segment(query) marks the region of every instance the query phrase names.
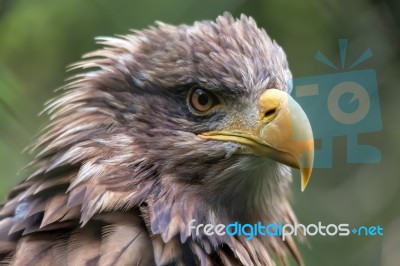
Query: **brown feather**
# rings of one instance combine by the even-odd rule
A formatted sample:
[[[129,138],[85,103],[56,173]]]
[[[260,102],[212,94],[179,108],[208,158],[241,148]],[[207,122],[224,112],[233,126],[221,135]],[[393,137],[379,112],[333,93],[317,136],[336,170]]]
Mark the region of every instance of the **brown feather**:
[[[12,262],[11,265],[16,266],[41,265],[42,266],[51,266],[56,265],[56,261],[54,252],[53,248],[57,237],[53,234],[41,234],[39,235],[31,235],[23,237],[18,241],[18,244],[16,249],[16,253]]]
[[[111,223],[103,228],[102,233],[101,255],[99,263],[101,265],[105,265],[109,266],[116,265],[154,265],[154,257],[152,251],[152,244],[146,228],[142,220],[137,216],[125,213],[114,213],[112,214],[108,214],[105,220]],[[137,254],[134,256],[131,254]],[[114,248],[118,246],[119,248]]]
[[[101,243],[101,226],[94,222],[91,226],[87,226],[82,228],[78,228],[72,231],[69,236],[67,247],[67,259],[68,265],[96,265],[99,260],[100,255]],[[61,250],[60,250],[59,253],[66,252]]]

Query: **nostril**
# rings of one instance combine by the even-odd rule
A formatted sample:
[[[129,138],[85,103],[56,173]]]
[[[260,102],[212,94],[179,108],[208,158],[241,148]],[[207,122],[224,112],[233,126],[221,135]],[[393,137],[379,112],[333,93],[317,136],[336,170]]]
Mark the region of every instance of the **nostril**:
[[[271,108],[273,109],[268,109],[270,110],[266,111],[264,117],[269,117],[273,115],[274,113],[275,115],[276,109],[277,108]]]

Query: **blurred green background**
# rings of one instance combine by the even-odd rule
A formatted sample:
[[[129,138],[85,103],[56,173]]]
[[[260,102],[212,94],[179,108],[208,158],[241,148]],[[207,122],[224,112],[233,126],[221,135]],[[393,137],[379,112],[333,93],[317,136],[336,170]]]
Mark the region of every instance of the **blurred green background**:
[[[129,29],[142,29],[158,20],[172,24],[191,23],[196,20],[213,19],[227,10],[237,16],[243,13],[253,16],[256,20],[285,50],[294,76],[299,77],[331,73],[335,71],[315,60],[315,53],[320,50],[337,65],[340,61],[337,39],[349,38],[348,62],[352,62],[369,47],[375,55],[356,69],[376,69],[383,124],[383,131],[361,134],[360,142],[376,146],[382,151],[382,161],[378,164],[347,164],[346,159],[346,137],[334,137],[334,163],[332,169],[316,169],[305,193],[300,192],[299,178],[294,178],[293,191],[293,204],[300,221],[305,224],[321,222],[326,223],[348,223],[352,225],[380,225],[384,227],[384,237],[308,237],[308,244],[300,246],[307,265],[400,265],[400,125],[399,121],[400,79],[400,12],[399,1],[362,0],[346,1],[322,0],[274,0],[220,0],[216,1],[174,0],[127,1],[83,0],[56,1],[51,0],[0,0],[0,195],[3,199],[11,187],[25,177],[16,173],[33,157],[29,153],[20,153],[34,138],[38,131],[46,122],[46,116],[37,116],[46,100],[55,96],[54,89],[61,86],[68,75],[65,71],[66,66],[80,59],[83,53],[100,47],[94,43],[94,37],[127,33]]]

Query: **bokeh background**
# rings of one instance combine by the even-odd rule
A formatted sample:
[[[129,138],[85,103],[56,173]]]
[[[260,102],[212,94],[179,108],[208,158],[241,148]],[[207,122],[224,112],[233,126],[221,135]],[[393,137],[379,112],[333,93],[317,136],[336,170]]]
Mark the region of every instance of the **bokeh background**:
[[[374,69],[377,74],[383,125],[383,130],[359,135],[360,142],[377,146],[382,152],[382,161],[377,164],[348,164],[346,158],[346,137],[334,137],[334,158],[333,167],[329,169],[316,169],[305,193],[300,192],[299,178],[293,178],[293,204],[300,221],[305,224],[321,222],[326,223],[348,223],[353,226],[364,225],[379,225],[384,227],[384,237],[308,237],[308,243],[300,246],[306,265],[380,265],[389,266],[400,265],[400,125],[399,117],[400,81],[400,1],[366,0],[343,1],[325,0],[277,0],[273,1],[263,0],[167,0],[132,1],[82,0],[56,1],[52,0],[0,0],[0,198],[4,199],[10,188],[26,176],[15,174],[33,157],[28,153],[20,153],[34,138],[40,128],[45,124],[47,117],[38,115],[45,101],[56,95],[52,92],[63,84],[68,75],[65,71],[66,66],[80,59],[83,53],[100,47],[94,43],[94,37],[127,33],[129,29],[142,29],[158,20],[172,24],[191,23],[196,20],[213,19],[227,10],[238,17],[242,12],[251,16],[285,49],[294,77],[300,77],[339,72],[324,65],[314,59],[316,52],[321,51],[336,64],[341,65],[337,40],[343,38],[349,39],[347,62],[352,62],[369,47],[375,55],[356,69]]]

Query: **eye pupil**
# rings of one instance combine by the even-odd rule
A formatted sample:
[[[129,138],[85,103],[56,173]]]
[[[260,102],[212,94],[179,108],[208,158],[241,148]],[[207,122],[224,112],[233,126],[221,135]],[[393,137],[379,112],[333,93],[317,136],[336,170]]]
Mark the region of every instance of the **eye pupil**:
[[[209,101],[209,96],[203,92],[202,91],[199,93],[198,100],[199,104],[203,105],[207,105]]]

